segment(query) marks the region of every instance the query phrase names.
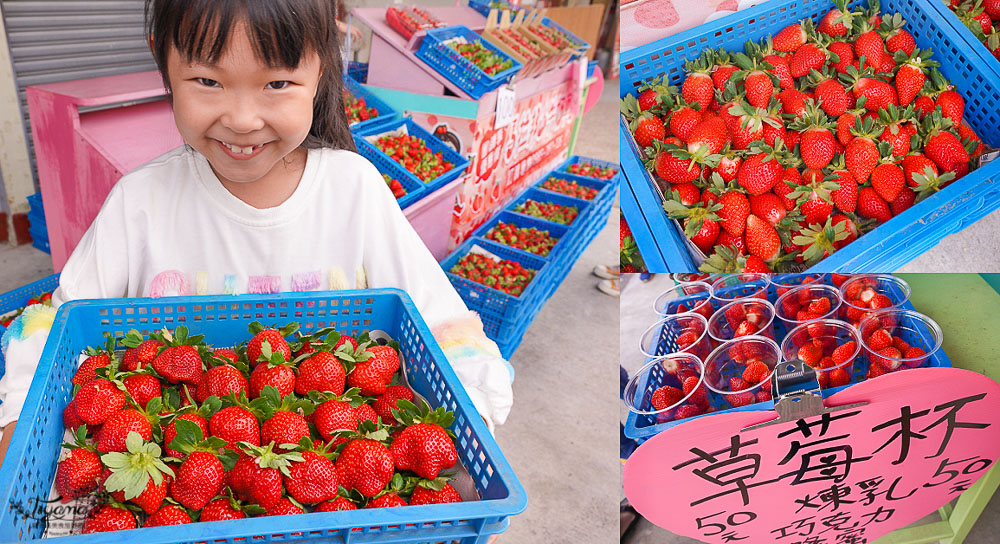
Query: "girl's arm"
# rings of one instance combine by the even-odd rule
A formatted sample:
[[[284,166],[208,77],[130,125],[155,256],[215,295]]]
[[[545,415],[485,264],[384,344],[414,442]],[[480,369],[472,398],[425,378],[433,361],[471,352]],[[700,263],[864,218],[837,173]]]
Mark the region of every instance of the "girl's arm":
[[[4,457],[10,441],[10,438],[15,428],[16,424],[16,420],[3,427],[3,435],[0,439],[0,467],[2,467]]]

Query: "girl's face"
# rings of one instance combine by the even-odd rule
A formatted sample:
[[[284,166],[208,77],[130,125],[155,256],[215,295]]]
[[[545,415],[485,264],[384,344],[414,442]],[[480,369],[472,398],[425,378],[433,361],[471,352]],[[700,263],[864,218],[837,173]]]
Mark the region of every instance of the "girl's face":
[[[168,74],[172,91],[175,122],[184,141],[206,157],[222,182],[245,183],[269,180],[287,175],[282,166],[282,159],[297,150],[308,134],[313,120],[313,104],[320,76],[320,62],[317,53],[309,52],[294,70],[270,68],[256,57],[244,27],[241,23],[234,27],[225,51],[214,65],[186,62],[174,48],[169,51],[167,60]]]

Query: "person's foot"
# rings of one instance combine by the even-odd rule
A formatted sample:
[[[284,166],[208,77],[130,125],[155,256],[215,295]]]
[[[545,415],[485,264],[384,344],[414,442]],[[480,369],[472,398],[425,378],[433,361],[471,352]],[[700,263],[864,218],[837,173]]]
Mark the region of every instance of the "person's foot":
[[[620,541],[624,542],[627,535],[629,535],[634,527],[639,516],[633,507],[629,504],[627,500],[623,500],[620,504]]]
[[[592,272],[597,277],[607,280],[617,280],[620,276],[620,266],[616,265],[612,266],[602,265],[597,265]]]
[[[620,297],[620,287],[618,279],[603,279],[597,284],[597,288],[602,292],[610,296],[616,297]]]

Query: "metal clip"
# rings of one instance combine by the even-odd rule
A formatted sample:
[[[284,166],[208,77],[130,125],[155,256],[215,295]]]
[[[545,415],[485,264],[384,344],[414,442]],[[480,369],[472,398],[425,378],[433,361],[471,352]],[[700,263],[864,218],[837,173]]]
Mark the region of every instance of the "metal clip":
[[[778,364],[771,378],[772,394],[775,399],[774,403],[778,418],[742,429],[744,431],[781,423],[791,422],[810,417],[866,405],[868,402],[863,402],[833,407],[828,407],[824,404],[821,387],[818,380],[816,371],[798,358]]]

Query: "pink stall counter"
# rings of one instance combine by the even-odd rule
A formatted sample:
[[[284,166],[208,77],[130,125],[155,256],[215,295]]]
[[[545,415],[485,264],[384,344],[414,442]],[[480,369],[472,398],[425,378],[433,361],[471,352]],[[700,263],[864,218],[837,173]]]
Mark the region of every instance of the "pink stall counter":
[[[114,184],[126,173],[184,143],[174,124],[172,111],[158,72],[151,71],[27,87],[27,92],[34,144],[54,270],[59,272],[97,214]],[[436,257],[447,256],[451,213],[456,195],[467,175],[422,198],[403,212]]]

